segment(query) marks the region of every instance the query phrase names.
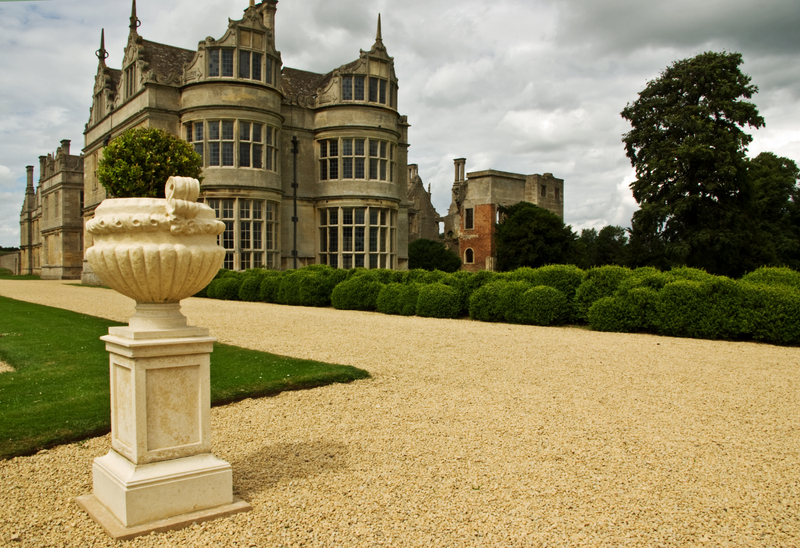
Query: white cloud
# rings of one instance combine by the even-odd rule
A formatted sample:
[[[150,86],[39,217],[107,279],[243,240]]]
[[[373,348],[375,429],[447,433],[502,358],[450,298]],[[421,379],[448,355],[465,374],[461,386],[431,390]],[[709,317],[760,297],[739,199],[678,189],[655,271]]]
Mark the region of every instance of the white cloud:
[[[766,121],[766,127],[754,132],[751,155],[767,149],[800,162],[800,137],[796,126],[800,115],[800,11],[795,0],[726,0],[655,2],[632,0],[463,0],[407,0],[398,3],[387,0],[288,0],[278,3],[276,39],[286,66],[324,73],[357,58],[360,49],[369,49],[375,40],[377,13],[381,13],[384,43],[395,60],[400,86],[399,105],[411,124],[409,162],[418,163],[423,181],[432,185],[434,203],[441,215],[447,212],[453,178],[452,158],[467,157],[467,171],[490,168],[527,174],[550,172],[565,180],[565,221],[575,227],[628,226],[635,207],[628,188],[631,171],[620,138],[629,128],[618,112],[671,62],[708,50],[740,51],[744,57],[743,70],[761,90],[753,99]],[[24,165],[38,165],[38,156],[55,150],[61,139],[72,139],[72,151],[80,150],[97,63],[100,29],[104,27],[110,66],[119,68],[128,31],[130,3],[87,0],[80,2],[0,2],[0,71],[4,76],[0,97],[0,163],[7,171],[0,170],[0,245],[18,245],[18,217],[24,194]],[[222,37],[230,18],[239,19],[249,0],[137,0],[140,32],[146,39],[192,49],[207,36]]]

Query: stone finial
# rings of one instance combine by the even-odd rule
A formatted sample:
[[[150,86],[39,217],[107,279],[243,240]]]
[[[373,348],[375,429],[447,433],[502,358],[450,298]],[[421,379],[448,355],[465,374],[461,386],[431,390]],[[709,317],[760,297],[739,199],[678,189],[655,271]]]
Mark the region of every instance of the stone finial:
[[[70,150],[70,145],[71,141],[66,139],[60,141],[61,146],[60,149],[61,149],[61,153],[65,156],[69,156]]]
[[[137,28],[141,25],[141,21],[138,19],[136,9],[136,0],[132,0],[132,10],[130,20],[130,30],[132,34],[137,34]]]
[[[376,43],[381,43],[382,45],[382,39],[381,20],[381,16],[379,12],[378,17],[377,30],[376,39]]]
[[[101,29],[101,34],[100,49],[95,52],[95,54],[98,58],[101,66],[105,66],[105,59],[107,59],[109,55],[105,48],[104,37],[104,29]]]

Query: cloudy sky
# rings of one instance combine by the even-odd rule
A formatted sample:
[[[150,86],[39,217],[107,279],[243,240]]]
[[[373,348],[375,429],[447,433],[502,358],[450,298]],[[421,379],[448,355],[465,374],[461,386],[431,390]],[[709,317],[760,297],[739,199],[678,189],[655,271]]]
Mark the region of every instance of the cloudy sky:
[[[411,122],[409,162],[418,164],[424,183],[431,184],[435,208],[443,215],[449,207],[454,158],[466,157],[468,172],[490,168],[526,174],[550,172],[565,180],[565,221],[576,229],[614,224],[628,227],[636,204],[628,189],[633,173],[622,146],[621,135],[630,128],[618,113],[671,62],[711,50],[743,53],[743,70],[761,90],[754,98],[767,126],[755,132],[750,155],[768,150],[800,162],[800,3],[796,0],[424,0],[282,0],[278,6],[276,40],[285,66],[324,73],[357,58],[359,49],[369,49],[374,41],[378,12],[382,14],[383,40],[395,62],[400,85],[399,109]],[[109,66],[120,68],[130,12],[129,0],[62,0],[16,1],[0,0],[0,235],[0,246],[19,245],[19,215],[24,195],[26,165],[35,165],[38,180],[38,156],[54,152],[61,139],[71,139],[73,154],[83,148],[83,129],[88,117],[101,28],[105,28]],[[207,36],[222,37],[228,18],[239,19],[249,0],[137,0],[140,32],[146,39],[192,49]]]

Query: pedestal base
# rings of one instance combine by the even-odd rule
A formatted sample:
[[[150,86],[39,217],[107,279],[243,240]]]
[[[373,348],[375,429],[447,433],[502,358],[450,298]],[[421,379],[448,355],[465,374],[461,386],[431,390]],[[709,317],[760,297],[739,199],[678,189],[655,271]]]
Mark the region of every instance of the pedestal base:
[[[116,534],[136,536],[154,530],[175,529],[199,520],[206,520],[236,512],[250,510],[250,505],[242,501],[235,503],[232,493],[232,477],[230,465],[211,454],[206,454],[140,465],[136,465],[112,450],[105,456],[95,459],[93,467],[93,495],[78,499],[78,503],[111,535],[117,538],[124,538]]]
[[[94,495],[88,495],[75,498],[77,503],[95,522],[99,524],[108,535],[116,540],[128,540],[140,536],[148,535],[152,532],[163,532],[181,529],[194,523],[200,523],[220,518],[237,513],[251,510],[252,508],[250,504],[237,497],[233,497],[233,502],[230,504],[177,516],[167,519],[160,520],[133,527],[125,527],[98,501]]]

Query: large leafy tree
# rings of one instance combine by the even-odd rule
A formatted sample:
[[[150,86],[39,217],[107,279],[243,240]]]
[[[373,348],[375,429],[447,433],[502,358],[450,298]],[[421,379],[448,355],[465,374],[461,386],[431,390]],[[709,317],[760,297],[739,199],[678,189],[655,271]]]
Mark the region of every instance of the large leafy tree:
[[[576,254],[576,263],[583,269],[611,264],[622,265],[627,264],[627,250],[628,240],[627,231],[622,227],[610,225],[602,228],[599,232],[595,229],[583,229],[578,239],[578,250]]]
[[[525,266],[536,268],[548,264],[561,264],[573,262],[576,237],[571,228],[552,212],[528,202],[521,202],[508,207],[500,207],[502,221],[496,226],[495,237],[495,248],[497,260],[497,270],[508,271]]]
[[[408,247],[409,259],[409,268],[414,269],[419,268],[427,270],[440,270],[446,272],[454,272],[460,269],[461,265],[461,261],[458,255],[446,247],[443,242],[420,238],[410,243]]]
[[[800,171],[794,161],[779,157],[770,152],[763,152],[750,161],[748,167],[749,180],[752,186],[752,209],[757,219],[763,264],[783,265],[800,270],[800,190],[797,185],[797,181],[800,176]]]
[[[758,249],[758,242],[754,241],[755,223],[748,211],[752,198],[748,181],[747,147],[753,138],[742,128],[763,126],[764,122],[755,105],[748,101],[758,90],[741,71],[742,57],[737,53],[707,52],[689,59],[674,62],[642,91],[636,101],[627,105],[621,114],[633,128],[623,136],[626,152],[636,172],[636,179],[630,186],[640,207],[632,220],[632,240],[652,250],[662,250],[671,263],[696,266],[718,274],[738,275],[755,265],[754,251]]]

